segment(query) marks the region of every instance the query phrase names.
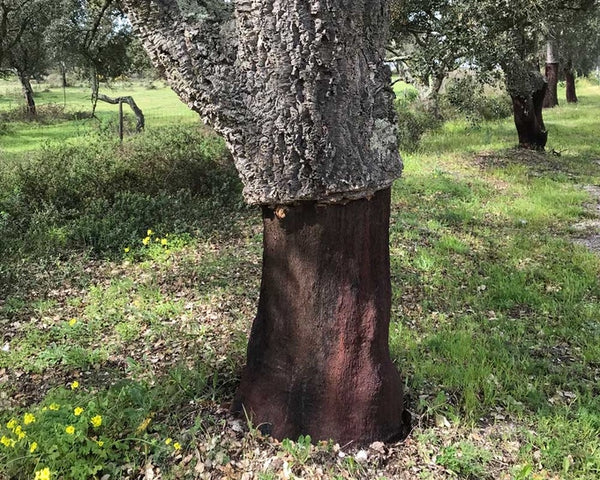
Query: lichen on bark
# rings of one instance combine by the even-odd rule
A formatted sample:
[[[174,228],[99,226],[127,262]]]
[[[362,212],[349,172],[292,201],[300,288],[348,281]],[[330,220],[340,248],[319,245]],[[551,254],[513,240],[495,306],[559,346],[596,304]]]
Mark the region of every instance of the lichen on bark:
[[[384,61],[387,26],[386,1],[338,0],[236,0],[232,2],[221,0],[125,0],[126,9],[151,58],[165,73],[170,84],[185,102],[225,137],[244,185],[244,196],[249,203],[270,205],[291,204],[306,200],[332,203],[366,197],[389,186],[401,174],[402,166],[397,147],[394,96],[389,84],[390,73]]]

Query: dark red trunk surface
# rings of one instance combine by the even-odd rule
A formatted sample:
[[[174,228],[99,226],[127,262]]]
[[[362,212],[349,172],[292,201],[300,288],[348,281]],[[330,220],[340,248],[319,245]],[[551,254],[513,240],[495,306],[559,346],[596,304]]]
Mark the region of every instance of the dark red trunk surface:
[[[264,235],[263,273],[258,310],[249,341],[247,364],[233,407],[235,411],[248,413],[254,425],[277,438],[295,438],[309,433],[314,440],[333,439],[341,443],[396,439],[407,435],[410,416],[404,410],[401,378],[389,357],[388,339],[391,299],[389,255],[389,229],[390,193],[388,189],[376,193],[371,200],[356,200],[343,205],[322,206],[309,202],[290,207],[284,212],[263,207]]]
[[[513,110],[515,123],[518,133],[520,147],[535,150],[544,150],[547,140],[548,134],[543,119],[542,108],[546,90],[546,83],[542,88],[534,92],[530,97],[512,96]]]
[[[566,99],[568,103],[577,103],[578,101],[576,90],[575,76],[572,69],[570,68],[565,68],[566,90]]]
[[[548,84],[546,92],[543,101],[543,108],[552,108],[559,105],[558,98],[558,83],[559,63],[546,63],[545,72],[546,79]]]

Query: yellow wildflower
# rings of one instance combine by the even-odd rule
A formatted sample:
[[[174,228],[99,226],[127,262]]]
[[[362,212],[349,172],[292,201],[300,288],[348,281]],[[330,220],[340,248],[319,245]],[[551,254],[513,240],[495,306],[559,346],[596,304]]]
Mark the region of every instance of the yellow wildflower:
[[[0,443],[7,447],[15,446],[12,443],[11,439],[5,436],[2,436],[0,439]]]
[[[56,404],[57,403],[52,403],[48,408],[53,411],[58,411],[60,409],[60,405]]]
[[[100,440],[98,440],[97,443],[98,446],[101,447],[104,445],[104,442]]]
[[[161,245],[166,246],[168,244],[168,240],[165,238],[164,237],[161,241]]]
[[[32,442],[34,443],[31,443],[29,450],[30,453],[34,453],[36,449],[37,451],[38,446],[37,442]]]
[[[147,232],[147,236],[150,236],[154,234],[154,232],[150,229],[148,229]]]
[[[93,427],[97,428],[97,427],[101,426],[102,422],[102,417],[99,415],[97,415],[92,418],[91,419],[90,421],[93,426]]]
[[[36,420],[35,416],[33,414],[29,413],[25,413],[24,418],[24,424],[27,425],[35,422]]]
[[[144,245],[148,245],[150,241],[150,237],[146,236],[148,237],[145,237],[142,241],[142,242]]]
[[[145,418],[142,422],[137,428],[136,431],[137,433],[141,433],[142,431],[146,430],[152,419],[152,416],[148,416],[150,417]]]
[[[77,319],[75,318],[71,318],[68,323],[69,323],[70,326],[74,326],[77,322]]]
[[[175,442],[173,445],[173,447],[175,451],[179,451],[181,448],[181,444],[179,442]]]
[[[165,438],[165,444],[168,445],[172,442],[172,439],[171,438],[167,438],[166,440]]]
[[[34,480],[50,480],[51,476],[51,474],[50,469],[47,467],[43,469],[35,472],[35,475]]]
[[[83,414],[84,409],[81,407],[76,407],[74,410],[74,415],[77,416],[81,415],[82,412]]]
[[[76,380],[71,383],[71,389],[73,390],[78,388],[79,386],[79,382]]]
[[[125,247],[124,250],[125,253],[129,253],[130,249],[130,247]]]
[[[18,424],[16,420],[15,419],[11,419],[6,425],[7,428],[14,432],[14,430]]]
[[[21,429],[23,428],[19,425],[17,425],[17,426],[14,431],[20,441],[22,439],[26,436],[26,432]]]
[[[73,435],[75,432],[75,427],[72,425],[70,425],[65,428],[65,432],[70,435]]]

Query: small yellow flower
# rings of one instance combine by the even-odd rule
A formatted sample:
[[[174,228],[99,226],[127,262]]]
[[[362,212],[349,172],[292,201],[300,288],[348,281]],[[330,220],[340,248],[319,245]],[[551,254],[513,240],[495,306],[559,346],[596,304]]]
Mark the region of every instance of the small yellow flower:
[[[96,415],[90,419],[91,424],[96,428],[102,425],[102,418],[100,415]]]
[[[71,318],[68,323],[69,323],[70,326],[74,326],[77,322],[77,319],[75,318]]]
[[[83,413],[84,409],[81,407],[76,407],[74,410],[74,415],[77,416],[81,415]]]
[[[14,430],[18,424],[16,420],[15,419],[11,419],[6,425],[6,427],[10,430],[14,432]]]
[[[171,444],[172,440],[171,438],[167,438],[166,440],[165,438],[165,444],[167,445]]]
[[[130,249],[130,247],[125,247],[124,250],[125,253],[129,253]]]
[[[73,435],[75,432],[75,427],[72,425],[70,425],[65,428],[65,432],[70,435]]]
[[[147,235],[148,237],[154,234],[154,232],[150,229],[147,230]]]
[[[175,442],[173,445],[174,450],[177,451],[181,450],[181,444],[179,442]]]
[[[30,453],[34,453],[37,450],[38,446],[37,442],[32,442],[34,443],[31,443],[29,450]]]
[[[25,413],[24,418],[24,424],[27,425],[35,422],[36,420],[35,416],[33,414],[29,413]]]
[[[2,436],[0,439],[0,443],[4,445],[5,447],[9,447],[14,446],[12,443],[11,439],[5,436]]]
[[[34,480],[50,480],[51,476],[51,474],[50,469],[47,467],[43,469],[35,472],[35,475]]]
[[[166,238],[162,238],[164,239],[161,239],[161,245],[166,246],[168,244],[168,240]]]
[[[74,390],[78,388],[79,386],[79,382],[76,380],[71,383],[71,389]]]
[[[145,418],[139,426],[137,427],[136,432],[139,433],[144,432],[142,431],[146,430],[152,419],[152,416],[148,416],[150,417]]]
[[[142,242],[144,245],[148,245],[150,241],[150,237],[146,236],[148,237],[145,237],[142,241]]]
[[[100,440],[98,442],[97,440],[97,444],[100,448],[101,447],[104,445],[104,442]]]
[[[14,430],[14,432],[17,436],[19,440],[23,439],[26,435],[26,432],[21,429],[23,428],[19,425],[17,425],[17,426]]]
[[[60,405],[56,404],[57,403],[52,403],[48,408],[53,411],[58,411],[60,409]]]

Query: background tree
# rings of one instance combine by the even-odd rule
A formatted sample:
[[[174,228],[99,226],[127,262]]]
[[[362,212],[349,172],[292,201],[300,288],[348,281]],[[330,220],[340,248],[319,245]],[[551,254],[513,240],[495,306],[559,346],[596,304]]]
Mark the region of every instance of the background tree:
[[[57,12],[56,5],[48,0],[0,0],[0,69],[16,73],[22,87],[27,114],[32,117],[36,117],[36,108],[33,90],[31,84],[31,79],[40,76],[46,72],[49,66],[49,57],[45,40],[45,35],[48,28]]]
[[[128,72],[132,64],[131,54],[140,55],[132,47],[133,36],[131,27],[124,17],[118,3],[114,0],[59,0],[63,14],[58,20],[54,22],[49,33],[57,60],[62,63],[80,66],[87,72],[91,85],[92,115],[94,114],[98,97],[100,82],[101,78],[113,78]]]
[[[262,206],[264,229],[263,273],[258,310],[250,337],[246,367],[233,407],[247,412],[255,423],[279,438],[309,434],[315,439],[334,438],[341,442],[394,438],[406,434],[407,422],[403,408],[401,380],[389,357],[388,333],[391,298],[389,263],[389,230],[390,186],[401,171],[389,70],[384,61],[387,38],[387,1],[335,0],[324,2],[221,1],[125,0],[126,10],[151,57],[183,100],[226,138],[244,185],[244,196],[249,203]]]

